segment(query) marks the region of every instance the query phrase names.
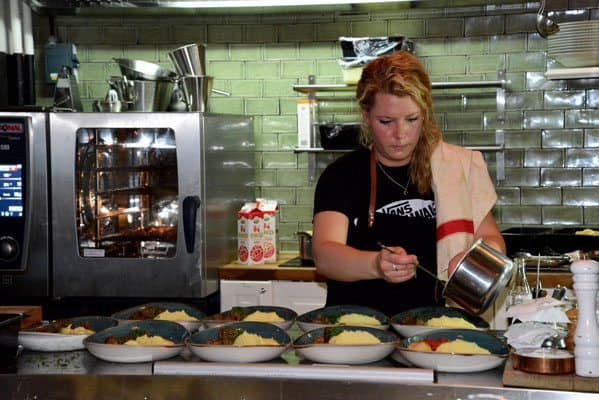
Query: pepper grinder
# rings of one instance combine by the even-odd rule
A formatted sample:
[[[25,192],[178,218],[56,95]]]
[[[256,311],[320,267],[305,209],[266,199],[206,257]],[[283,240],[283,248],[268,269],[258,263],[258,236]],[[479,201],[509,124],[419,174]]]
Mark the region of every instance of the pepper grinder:
[[[599,330],[596,313],[596,300],[599,287],[599,262],[592,260],[580,260],[572,263],[570,268],[573,275],[573,286],[576,296],[578,304],[578,319],[574,339],[575,371],[578,376],[599,377]]]

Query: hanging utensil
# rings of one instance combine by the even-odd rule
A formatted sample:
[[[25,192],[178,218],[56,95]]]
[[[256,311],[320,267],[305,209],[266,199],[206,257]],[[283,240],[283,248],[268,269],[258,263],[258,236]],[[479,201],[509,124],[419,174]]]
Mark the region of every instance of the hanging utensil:
[[[557,33],[560,29],[557,23],[544,14],[546,0],[541,0],[541,4],[536,17],[536,29],[538,33],[539,33],[541,37],[546,38],[551,35]]]

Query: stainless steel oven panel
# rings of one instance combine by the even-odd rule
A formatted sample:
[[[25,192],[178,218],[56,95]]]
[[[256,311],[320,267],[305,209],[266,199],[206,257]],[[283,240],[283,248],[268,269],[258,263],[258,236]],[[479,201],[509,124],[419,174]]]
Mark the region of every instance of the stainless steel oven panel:
[[[203,241],[207,249],[204,253],[203,264],[208,266],[205,283],[214,291],[218,286],[218,267],[237,259],[237,212],[243,203],[255,199],[255,152],[253,134],[253,122],[251,117],[207,114],[202,120],[202,147],[204,151],[202,170],[202,197],[205,201],[202,208],[203,218],[206,223],[202,232]]]
[[[0,297],[45,296],[50,295],[49,258],[49,232],[48,217],[49,207],[48,203],[46,134],[47,130],[47,114],[42,112],[0,112],[0,123],[9,120],[25,121],[27,134],[26,139],[25,182],[26,188],[24,192],[24,231],[23,240],[19,244],[22,255],[19,267],[0,268]],[[13,157],[8,153],[3,155],[0,150],[0,161],[8,160]]]
[[[217,267],[230,261],[235,248],[233,230],[236,223],[236,210],[242,202],[253,196],[253,152],[235,150],[236,142],[252,143],[251,125],[245,117],[212,117],[196,113],[65,113],[50,115],[51,192],[53,201],[52,214],[52,228],[54,243],[53,266],[54,296],[203,297],[217,289]],[[184,199],[200,199],[200,205],[195,223],[195,240],[189,253],[184,238],[182,219],[177,227],[176,255],[171,258],[92,258],[80,256],[77,242],[75,192],[75,159],[76,133],[79,128],[170,128],[175,132],[178,178],[178,201],[180,210],[189,205]],[[212,168],[212,162],[230,151],[238,158],[220,162],[221,166],[252,172],[232,174],[238,177],[230,181],[219,178],[224,176],[220,168]],[[232,137],[213,139],[218,134]],[[155,251],[169,251],[166,247]],[[222,129],[223,124],[230,129]]]

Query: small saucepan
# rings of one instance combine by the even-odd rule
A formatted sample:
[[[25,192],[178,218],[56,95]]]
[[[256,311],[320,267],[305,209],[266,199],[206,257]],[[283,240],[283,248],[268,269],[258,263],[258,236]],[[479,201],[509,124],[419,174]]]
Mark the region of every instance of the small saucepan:
[[[443,296],[452,300],[472,314],[478,315],[483,313],[495,300],[500,292],[507,284],[512,276],[513,268],[513,261],[479,239],[471,247],[459,261],[456,268],[445,285],[443,292]]]
[[[296,233],[299,240],[299,249],[300,259],[303,261],[313,261],[312,250],[312,231],[301,231]]]

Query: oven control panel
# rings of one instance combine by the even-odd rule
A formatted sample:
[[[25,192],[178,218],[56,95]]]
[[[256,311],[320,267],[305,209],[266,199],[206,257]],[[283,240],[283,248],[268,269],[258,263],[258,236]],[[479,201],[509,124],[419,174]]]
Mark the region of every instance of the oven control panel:
[[[0,119],[0,271],[21,270],[25,269],[24,251],[26,247],[27,229],[26,207],[27,197],[27,172],[28,158],[27,154],[28,118],[11,118],[5,117]]]

